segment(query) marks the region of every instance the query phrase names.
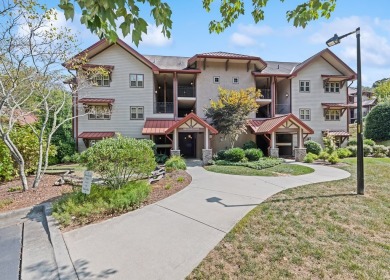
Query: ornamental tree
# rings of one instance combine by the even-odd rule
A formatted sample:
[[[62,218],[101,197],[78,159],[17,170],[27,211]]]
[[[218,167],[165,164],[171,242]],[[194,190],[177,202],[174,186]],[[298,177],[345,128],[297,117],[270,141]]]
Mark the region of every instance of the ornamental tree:
[[[374,140],[375,141],[385,141],[390,140],[390,125],[389,127],[390,119],[390,101],[386,101],[388,102],[381,103],[374,107],[367,116],[365,121],[365,125],[364,134],[365,138]]]
[[[375,93],[378,98],[379,101],[386,101],[390,100],[390,79],[383,79],[383,81],[377,84],[374,90]]]
[[[218,101],[210,101],[210,107],[205,109],[205,113],[206,117],[211,119],[212,124],[220,133],[224,135],[225,139],[228,138],[232,148],[240,135],[246,132],[247,119],[249,114],[256,112],[259,106],[255,100],[261,97],[261,92],[254,87],[245,89],[235,90],[230,90],[219,87]]]

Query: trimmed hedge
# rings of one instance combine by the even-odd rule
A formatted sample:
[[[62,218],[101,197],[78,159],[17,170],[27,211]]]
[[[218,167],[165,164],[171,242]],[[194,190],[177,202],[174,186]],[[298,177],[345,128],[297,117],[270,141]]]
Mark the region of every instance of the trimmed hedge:
[[[260,149],[252,148],[250,149],[244,150],[245,154],[245,156],[248,160],[249,161],[257,161],[261,158],[263,157],[263,153]]]
[[[336,150],[336,152],[337,156],[341,159],[345,158],[350,157],[352,156],[352,152],[349,149],[345,148],[340,148]]]
[[[364,136],[369,139],[373,139],[375,141],[383,141],[390,140],[390,125],[388,125],[390,122],[390,102],[384,102],[386,103],[381,103],[374,107],[367,116],[365,121],[365,125]]]
[[[319,155],[321,153],[322,149],[321,145],[318,143],[312,140],[311,140],[304,142],[304,145],[307,151],[307,153],[311,153],[317,155]]]
[[[260,160],[252,162],[234,162],[223,160],[219,160],[215,161],[216,165],[235,166],[242,166],[251,168],[259,170],[272,167],[280,164],[283,163],[283,159],[275,158],[260,158]]]
[[[245,156],[245,153],[243,149],[239,148],[232,148],[228,150],[224,153],[224,158],[226,161],[235,162],[239,162],[243,160]]]

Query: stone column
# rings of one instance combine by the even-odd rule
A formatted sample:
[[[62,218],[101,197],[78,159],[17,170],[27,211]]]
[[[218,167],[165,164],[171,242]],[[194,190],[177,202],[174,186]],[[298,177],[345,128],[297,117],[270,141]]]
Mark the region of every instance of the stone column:
[[[306,148],[296,148],[294,149],[295,153],[295,161],[299,162],[303,162],[304,158],[306,155]]]
[[[180,156],[180,150],[171,150],[171,156]]]
[[[269,152],[270,157],[278,158],[279,156],[279,148],[271,148],[270,147]]]
[[[212,149],[202,149],[202,160],[204,165],[207,165],[208,164],[211,159],[212,161]]]

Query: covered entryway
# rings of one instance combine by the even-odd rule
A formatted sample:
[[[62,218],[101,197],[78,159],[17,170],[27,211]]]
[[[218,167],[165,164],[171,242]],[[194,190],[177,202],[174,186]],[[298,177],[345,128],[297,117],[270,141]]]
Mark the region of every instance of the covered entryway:
[[[196,133],[190,133],[182,132],[180,133],[179,134],[179,143],[180,151],[181,155],[185,157],[186,158],[195,158],[196,156],[196,138],[198,134]]]

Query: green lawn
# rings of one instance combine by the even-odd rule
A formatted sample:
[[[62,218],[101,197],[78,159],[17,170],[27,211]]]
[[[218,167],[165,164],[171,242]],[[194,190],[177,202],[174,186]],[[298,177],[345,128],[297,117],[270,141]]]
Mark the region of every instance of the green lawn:
[[[205,166],[205,169],[208,171],[219,173],[236,175],[253,176],[276,176],[288,174],[289,175],[299,175],[311,173],[314,171],[312,168],[305,166],[294,164],[288,164],[284,163],[279,165],[269,168],[258,170],[252,168],[240,166],[227,166],[217,165]]]
[[[273,196],[254,209],[237,224],[190,275],[187,279],[390,279],[390,159],[365,158],[365,178],[366,196],[356,195],[356,158],[342,160],[349,165],[342,168],[352,173],[352,177],[340,181],[314,184],[284,191]]]

